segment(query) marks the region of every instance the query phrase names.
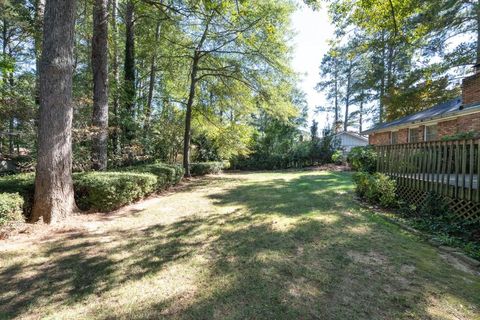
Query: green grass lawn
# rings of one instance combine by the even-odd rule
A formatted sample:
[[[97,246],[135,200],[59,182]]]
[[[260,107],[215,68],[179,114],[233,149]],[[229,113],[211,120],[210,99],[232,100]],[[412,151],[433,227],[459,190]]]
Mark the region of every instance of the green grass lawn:
[[[195,182],[187,189],[139,204],[126,211],[109,216],[101,215],[79,220],[75,228],[59,230],[51,237],[36,239],[33,244],[22,242],[15,245],[0,244],[0,318],[99,319],[369,319],[480,319],[480,278],[456,269],[444,260],[433,247],[363,209],[353,201],[353,187],[350,174],[310,171],[290,172],[229,174]]]

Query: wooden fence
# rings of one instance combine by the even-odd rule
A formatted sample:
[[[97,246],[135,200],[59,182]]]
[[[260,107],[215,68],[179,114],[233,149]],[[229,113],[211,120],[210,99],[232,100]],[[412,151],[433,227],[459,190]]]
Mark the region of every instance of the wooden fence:
[[[480,219],[480,139],[427,142],[380,146],[377,147],[378,156],[377,167],[378,171],[387,174],[396,180],[398,192],[404,199],[418,205],[422,203],[429,192],[434,192],[445,197],[448,201],[452,210],[466,219],[475,220]]]

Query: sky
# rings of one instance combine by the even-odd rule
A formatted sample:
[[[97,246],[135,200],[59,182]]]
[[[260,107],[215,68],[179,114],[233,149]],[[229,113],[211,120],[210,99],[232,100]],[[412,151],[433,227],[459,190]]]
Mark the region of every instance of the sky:
[[[319,68],[322,57],[328,50],[327,41],[333,37],[333,27],[330,23],[325,6],[319,10],[315,11],[302,4],[300,8],[294,13],[292,22],[296,35],[293,40],[294,52],[294,58],[292,62],[293,67],[301,76],[302,81],[298,86],[305,92],[309,108],[309,123],[314,119],[319,122],[319,128],[325,127],[327,120],[327,116],[324,112],[315,116],[313,111],[315,107],[320,105],[325,106],[327,102],[324,95],[318,92],[314,88],[319,81]]]

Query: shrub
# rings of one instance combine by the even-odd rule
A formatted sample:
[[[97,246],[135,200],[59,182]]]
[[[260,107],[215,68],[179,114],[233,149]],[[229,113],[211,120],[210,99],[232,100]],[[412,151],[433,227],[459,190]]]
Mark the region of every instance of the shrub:
[[[331,159],[333,163],[338,164],[342,164],[343,162],[343,155],[342,151],[338,150],[336,150],[332,155]]]
[[[0,193],[0,226],[10,222],[17,221],[21,221],[24,219],[22,214],[23,210],[24,201],[22,196],[17,193]]]
[[[23,199],[23,211],[27,219],[30,215],[33,203],[35,178],[34,173],[22,173],[13,175],[1,177],[0,180],[0,193],[16,193],[20,195]]]
[[[362,171],[372,173],[376,171],[377,154],[373,146],[367,146],[365,147],[354,147],[349,153],[347,159],[348,162],[351,166],[353,170],[358,171]]]
[[[223,162],[203,162],[199,163],[191,163],[190,166],[190,172],[192,176],[200,176],[208,174],[217,174],[221,172],[223,168],[224,167]]]
[[[354,175],[353,179],[356,185],[356,191],[359,196],[365,198],[368,202],[372,203],[379,204],[384,207],[391,207],[396,206],[397,202],[396,193],[396,182],[389,177],[383,174],[379,173],[371,174],[364,172],[359,172]]]
[[[179,165],[169,165],[162,163],[157,163],[153,164],[149,164],[136,166],[127,167],[122,170],[140,173],[149,173],[155,175],[157,178],[157,189],[160,190],[167,188],[171,186],[179,183],[183,177],[184,173],[183,167]]]
[[[105,212],[113,210],[142,198],[156,190],[157,186],[157,176],[145,173],[119,172],[91,172],[87,173],[74,174],[74,185],[77,204],[83,210],[93,209]]]

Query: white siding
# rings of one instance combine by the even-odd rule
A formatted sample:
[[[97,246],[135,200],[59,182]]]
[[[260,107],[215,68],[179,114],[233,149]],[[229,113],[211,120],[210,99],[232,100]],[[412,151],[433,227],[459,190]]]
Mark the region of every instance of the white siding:
[[[340,139],[340,146],[347,152],[349,152],[353,147],[358,146],[366,146],[368,145],[368,141],[356,137],[349,134],[348,134],[343,133],[339,134],[337,138]]]

